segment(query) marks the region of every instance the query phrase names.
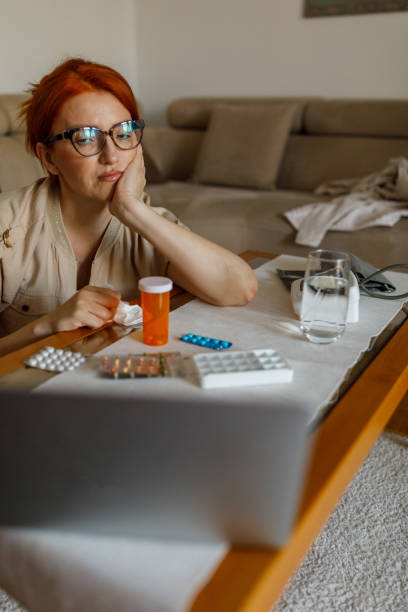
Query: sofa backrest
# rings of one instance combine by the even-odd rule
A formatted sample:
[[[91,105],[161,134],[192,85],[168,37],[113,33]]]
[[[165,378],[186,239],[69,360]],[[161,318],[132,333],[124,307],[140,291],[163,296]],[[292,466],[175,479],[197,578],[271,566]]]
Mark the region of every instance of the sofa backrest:
[[[277,187],[283,189],[311,190],[326,180],[359,177],[382,169],[392,157],[408,156],[408,100],[329,100],[316,97],[260,97],[255,98],[233,97],[208,98],[184,98],[173,101],[168,108],[169,127],[157,128],[146,127],[143,144],[148,180],[152,182],[169,179],[186,180],[192,176],[197,158],[213,106],[218,104],[257,105],[296,103],[298,107],[283,157],[278,177]],[[24,99],[22,94],[1,94],[0,99],[0,191],[6,191],[28,184],[46,174],[39,161],[25,150],[24,137],[24,128],[18,121],[19,106]]]
[[[408,101],[396,100],[335,100],[313,101],[306,106],[303,121],[303,132],[289,137],[279,176],[278,185],[283,188],[312,189],[322,182],[333,179],[359,177],[381,170],[392,157],[408,156]]]
[[[298,106],[298,110],[294,117],[292,131],[296,133],[301,132],[303,128],[303,118],[307,104],[314,100],[318,100],[321,98],[313,97],[213,97],[209,98],[182,98],[175,100],[169,104],[167,111],[167,117],[169,125],[174,128],[206,130],[213,107],[219,104],[224,104],[240,106],[265,106],[289,103],[296,103]]]
[[[46,175],[38,159],[27,152],[25,148],[25,130],[18,119],[18,113],[20,104],[26,97],[22,94],[4,94],[0,96],[0,192],[6,191],[30,184],[39,178]]]
[[[143,147],[148,182],[159,182],[167,180],[173,180],[182,181],[191,178],[213,107],[220,103],[243,106],[250,105],[264,106],[281,104],[288,102],[296,102],[298,109],[293,119],[292,133],[302,132],[303,118],[306,104],[312,100],[321,99],[316,97],[250,97],[212,97],[210,98],[180,98],[170,103],[167,110],[167,116],[169,127],[147,127],[144,134]]]
[[[193,175],[194,168],[205,132],[205,130],[189,129],[175,129],[167,127],[149,127],[145,127],[142,144],[146,173],[148,183],[162,182],[168,180],[184,181],[189,179]]]
[[[175,100],[169,105],[167,114],[169,125],[180,133],[194,133],[204,134],[213,108],[216,104],[260,105],[279,104],[286,102],[298,104],[298,109],[282,160],[277,183],[279,189],[312,190],[324,181],[335,179],[360,177],[382,169],[392,157],[408,156],[408,100],[380,100],[346,99],[327,100],[315,97],[284,97],[236,98],[187,98]],[[201,141],[197,135],[195,152],[191,149],[185,174],[191,173]],[[180,179],[180,166],[177,175],[168,178]],[[180,139],[178,145],[182,146]]]

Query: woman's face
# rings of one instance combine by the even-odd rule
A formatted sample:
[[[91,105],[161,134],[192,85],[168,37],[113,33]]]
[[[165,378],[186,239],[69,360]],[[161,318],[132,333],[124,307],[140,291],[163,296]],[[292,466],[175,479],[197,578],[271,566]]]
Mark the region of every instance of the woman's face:
[[[41,155],[44,164],[51,173],[58,176],[60,184],[62,197],[66,196],[74,199],[79,197],[105,201],[109,200],[112,196],[116,183],[129,164],[135,157],[137,149],[126,150],[118,149],[114,144],[111,138],[107,136],[103,150],[99,153],[89,157],[81,156],[74,148],[70,140],[65,139],[52,143]],[[97,127],[103,130],[108,130],[114,125],[132,118],[129,112],[115,96],[106,91],[92,91],[76,95],[64,104],[53,123],[51,136],[72,128],[87,126]]]

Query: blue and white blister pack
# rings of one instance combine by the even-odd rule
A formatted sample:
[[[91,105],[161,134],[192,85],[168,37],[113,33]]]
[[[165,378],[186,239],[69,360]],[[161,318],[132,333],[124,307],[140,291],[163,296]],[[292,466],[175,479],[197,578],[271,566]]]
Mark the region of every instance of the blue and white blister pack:
[[[206,348],[209,348],[215,350],[223,350],[229,348],[232,344],[231,342],[227,341],[189,333],[187,333],[180,337],[180,340]]]

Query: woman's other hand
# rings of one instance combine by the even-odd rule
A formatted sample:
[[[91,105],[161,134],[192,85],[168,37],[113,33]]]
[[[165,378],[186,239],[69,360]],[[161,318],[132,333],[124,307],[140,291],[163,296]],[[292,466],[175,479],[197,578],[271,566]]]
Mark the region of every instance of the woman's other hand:
[[[87,285],[82,288],[76,293],[66,302],[37,321],[38,326],[38,330],[42,335],[71,330],[86,326],[95,329],[103,325],[112,320],[120,300],[120,294],[112,289]]]
[[[57,332],[71,330],[85,326],[95,329],[112,320],[120,300],[120,294],[113,290],[105,288],[92,286],[84,286],[66,302],[51,312],[33,321],[14,332],[0,339],[0,356],[19,349],[39,339]]]
[[[129,164],[117,183],[109,206],[110,212],[127,226],[132,218],[136,201],[141,201],[146,182],[142,147],[139,145],[136,150],[136,154],[134,158]]]

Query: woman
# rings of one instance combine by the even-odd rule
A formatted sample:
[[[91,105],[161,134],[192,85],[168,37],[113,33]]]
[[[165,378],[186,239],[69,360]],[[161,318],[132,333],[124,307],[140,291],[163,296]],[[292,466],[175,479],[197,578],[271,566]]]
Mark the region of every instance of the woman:
[[[0,245],[0,337],[0,355],[53,333],[85,326],[96,329],[112,319],[120,299],[128,300],[136,297],[138,278],[150,275],[167,275],[178,285],[214,305],[244,305],[254,298],[258,283],[250,267],[236,255],[191,232],[171,213],[162,208],[151,208],[144,193],[145,177],[141,140],[144,123],[138,119],[137,105],[129,85],[121,75],[109,67],[72,58],[62,64],[31,88],[31,97],[24,103],[21,113],[27,124],[27,146],[41,161],[49,176],[26,188],[5,194],[0,199],[0,225],[4,238]]]

